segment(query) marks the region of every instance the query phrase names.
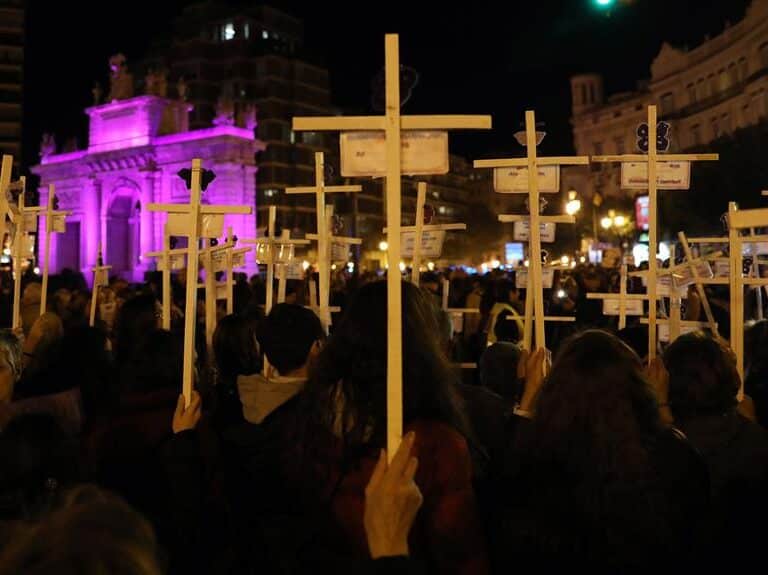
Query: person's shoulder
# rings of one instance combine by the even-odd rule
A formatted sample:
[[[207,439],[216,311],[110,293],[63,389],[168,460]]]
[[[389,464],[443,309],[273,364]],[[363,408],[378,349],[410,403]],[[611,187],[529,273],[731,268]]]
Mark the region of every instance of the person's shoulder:
[[[408,425],[406,431],[414,431],[416,435],[414,447],[422,454],[449,451],[457,452],[461,451],[466,452],[467,448],[466,440],[460,432],[450,425],[444,422],[433,420],[422,419],[414,421]]]

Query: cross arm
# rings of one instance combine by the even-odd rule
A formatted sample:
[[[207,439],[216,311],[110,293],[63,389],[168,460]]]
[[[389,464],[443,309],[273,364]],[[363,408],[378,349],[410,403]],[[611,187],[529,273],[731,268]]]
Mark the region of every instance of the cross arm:
[[[562,223],[571,224],[575,223],[575,216],[565,215],[556,215],[552,216],[539,216],[540,223]],[[502,214],[498,216],[498,220],[505,223],[521,221],[529,221],[531,215],[524,214],[520,215],[514,214]]]
[[[424,225],[421,227],[422,231],[459,231],[467,229],[466,224],[460,223],[450,223],[448,224],[442,224]],[[416,226],[401,226],[401,232],[412,231],[416,231]],[[383,228],[383,233],[388,233],[388,228]]]
[[[337,186],[323,186],[323,191],[326,193],[337,193],[358,192],[362,191],[362,186],[358,185],[339,185]],[[298,187],[293,187],[285,188],[285,194],[313,194],[318,192],[318,186],[300,186]]]

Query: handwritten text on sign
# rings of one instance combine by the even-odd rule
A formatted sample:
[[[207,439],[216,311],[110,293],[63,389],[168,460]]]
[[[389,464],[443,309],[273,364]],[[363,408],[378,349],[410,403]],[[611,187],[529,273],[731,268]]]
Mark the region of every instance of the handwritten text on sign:
[[[277,265],[277,275],[278,279],[295,280],[302,280],[304,276],[304,270],[303,272],[302,262],[296,261]]]
[[[185,268],[186,258],[185,254],[173,254],[169,256],[170,262],[170,270],[175,271],[180,270]],[[165,267],[165,258],[159,258],[157,262],[157,267],[158,271],[164,271]]]
[[[441,254],[446,232],[438,230],[436,231],[426,231],[422,232],[421,244],[419,252],[422,257],[431,258],[438,258]],[[405,258],[409,258],[413,257],[414,248],[416,235],[415,231],[401,232],[401,256]]]
[[[630,316],[640,316],[644,314],[643,305],[643,300],[625,300],[624,304],[625,308],[625,315]],[[620,299],[605,299],[603,302],[603,315],[616,316],[620,315]]]
[[[169,236],[189,236],[192,231],[191,219],[189,214],[179,213],[169,213],[167,223]],[[204,214],[201,218],[201,222],[200,237],[209,238],[215,238],[222,235],[224,220],[223,214]]]
[[[657,161],[657,188],[668,190],[687,190],[690,186],[690,161]],[[621,187],[625,189],[648,189],[648,166],[646,162],[622,162],[621,167]]]
[[[528,268],[516,268],[516,285],[517,289],[527,289],[528,272]],[[542,269],[542,287],[546,289],[552,288],[555,270],[552,268]]]
[[[528,174],[528,167],[510,167],[508,168],[498,168],[494,170],[494,191],[501,193],[528,193],[529,189]],[[540,193],[558,193],[560,185],[559,180],[560,171],[558,166],[538,166],[538,178],[537,182]]]
[[[530,226],[528,221],[522,220],[524,221],[515,221],[513,227],[513,235],[515,241],[528,241],[530,237]],[[551,222],[550,222],[540,224],[540,236],[541,242],[550,243],[555,241],[556,224]]]
[[[401,173],[408,175],[446,174],[449,170],[448,141],[447,132],[433,131],[406,131],[401,133]],[[384,177],[386,173],[386,146],[385,133],[377,131],[373,132],[358,132],[342,133],[340,138],[341,160],[341,172],[343,177]]]
[[[672,277],[674,284],[677,288],[686,287],[696,282],[691,265],[682,265],[672,270]],[[709,279],[714,276],[713,271],[709,263],[705,261],[700,261],[693,264],[695,265],[698,278],[703,279]]]

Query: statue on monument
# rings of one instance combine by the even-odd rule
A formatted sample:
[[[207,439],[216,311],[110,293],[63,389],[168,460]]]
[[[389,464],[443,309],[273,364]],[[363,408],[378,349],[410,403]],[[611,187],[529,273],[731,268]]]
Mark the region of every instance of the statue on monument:
[[[252,103],[247,103],[242,112],[242,124],[246,129],[251,130],[255,130],[258,124],[257,121],[257,107]]]
[[[43,133],[40,146],[40,157],[43,158],[56,154],[56,144],[54,135],[49,133]]]
[[[231,126],[235,124],[235,105],[232,93],[233,92],[231,84],[228,83],[223,86],[221,94],[217,100],[215,116],[212,123],[216,126]]]
[[[125,55],[119,53],[111,57],[109,61],[110,67],[110,91],[107,98],[110,102],[118,100],[127,99],[133,97],[134,90],[133,85],[133,76],[128,72]]]
[[[165,98],[167,95],[167,71],[161,70],[149,69],[145,78],[145,93],[149,95],[153,95]]]
[[[182,101],[186,101],[187,97],[188,87],[183,77],[184,76],[180,76],[177,82],[176,86],[178,99]]]

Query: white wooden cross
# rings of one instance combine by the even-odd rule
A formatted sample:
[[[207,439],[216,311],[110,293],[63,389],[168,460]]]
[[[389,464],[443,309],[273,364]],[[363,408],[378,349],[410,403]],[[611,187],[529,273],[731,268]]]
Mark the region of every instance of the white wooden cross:
[[[532,349],[532,335],[535,330],[535,342],[537,348],[546,348],[544,324],[545,320],[543,300],[541,246],[540,224],[548,222],[575,223],[574,216],[540,216],[539,175],[539,167],[548,166],[571,165],[587,165],[590,159],[586,156],[562,157],[537,157],[537,142],[535,112],[526,110],[525,125],[527,157],[523,158],[494,159],[490,160],[476,160],[473,165],[478,168],[496,168],[527,167],[527,187],[529,215],[500,215],[499,220],[503,222],[527,221],[529,225],[529,265],[524,324],[524,346],[528,349]]]
[[[701,277],[697,263],[707,261],[700,258],[694,258],[690,246],[688,239],[685,233],[681,231],[678,234],[679,243],[684,252],[686,262],[682,264],[687,266],[692,276],[707,320],[708,326],[713,336],[718,336],[718,328],[705,290],[705,286],[709,281],[716,278],[705,278]]]
[[[245,266],[244,254],[252,248],[235,248],[236,240],[230,226],[227,232],[227,237],[224,243],[214,246],[203,247],[200,251],[200,261],[205,272],[205,280],[203,284],[197,286],[205,289],[206,343],[209,353],[213,351],[213,338],[217,322],[217,301],[221,299],[226,300],[228,314],[233,313],[233,268]],[[226,272],[226,279],[222,282],[216,282],[216,274],[219,270]]]
[[[644,315],[642,302],[648,299],[647,294],[627,294],[627,287],[628,276],[626,264],[622,264],[621,268],[620,285],[619,293],[601,293],[593,292],[587,293],[587,299],[596,299],[603,300],[603,315],[618,315],[618,329],[621,330],[626,327],[626,320],[628,315]],[[640,301],[639,310],[636,305],[631,305],[629,310],[628,303]],[[617,309],[617,313],[614,312],[614,305]]]
[[[393,458],[402,437],[402,281],[396,267],[400,259],[401,223],[401,176],[410,170],[404,170],[403,160],[410,157],[404,144],[410,130],[491,129],[491,116],[451,116],[443,115],[411,116],[401,115],[399,40],[397,34],[386,34],[385,39],[385,116],[329,117],[302,117],[293,119],[293,130],[298,131],[371,131],[384,134],[384,153],[379,168],[385,165],[388,242],[388,260],[394,263],[387,275],[388,293],[387,360],[387,453],[389,458]],[[445,160],[447,165],[447,137],[437,139],[446,141]],[[409,141],[408,146],[417,147],[415,141]],[[435,173],[429,170],[421,173]]]
[[[172,271],[184,269],[185,265],[185,256],[187,252],[187,248],[171,248],[170,241],[169,227],[167,223],[164,225],[163,242],[163,250],[144,254],[144,257],[158,258],[157,269],[162,271],[162,328],[165,330],[171,330],[172,308],[171,279]]]
[[[728,214],[730,267],[730,317],[731,347],[737,358],[737,368],[742,381],[741,397],[743,393],[744,363],[744,286],[768,286],[768,278],[754,277],[744,277],[743,268],[742,245],[746,243],[763,242],[768,241],[768,235],[755,235],[741,236],[742,231],[768,226],[768,208],[739,210],[734,202],[730,202]]]
[[[5,235],[8,231],[6,223],[6,217],[10,219],[12,223],[16,223],[16,217],[13,212],[12,207],[11,190],[20,187],[20,180],[13,183],[11,182],[13,165],[13,156],[9,155],[2,155],[2,164],[0,168],[0,244],[4,241]],[[13,239],[11,237],[9,243],[12,243]]]
[[[293,187],[286,188],[286,194],[315,194],[317,234],[307,234],[306,238],[317,240],[317,266],[319,282],[319,307],[316,311],[327,333],[331,322],[331,313],[329,308],[332,246],[334,242],[339,243],[358,244],[362,243],[362,239],[352,238],[336,238],[332,236],[329,214],[332,214],[332,208],[325,205],[325,193],[335,193],[360,192],[363,188],[359,185],[347,185],[329,186],[325,185],[325,173],[324,154],[316,151],[315,156],[315,186]]]
[[[22,175],[17,183],[19,191],[16,207],[9,205],[9,212],[13,214],[13,220],[15,224],[15,232],[11,242],[12,250],[14,282],[12,320],[12,329],[21,328],[21,317],[20,313],[21,299],[22,267],[22,263],[26,256],[25,250],[29,256],[28,233],[26,215],[37,211],[37,208],[25,208],[25,194],[26,180]],[[36,230],[36,225],[29,227]],[[12,183],[8,189],[15,187]]]
[[[265,315],[268,315],[273,306],[274,300],[274,291],[275,268],[278,265],[280,257],[276,252],[281,249],[285,249],[291,246],[300,245],[306,245],[310,243],[308,239],[292,239],[287,235],[284,234],[279,237],[276,233],[276,206],[269,206],[268,215],[268,221],[266,229],[266,235],[260,238],[241,240],[242,244],[254,244],[257,246],[256,255],[258,262],[265,264],[267,273],[266,286]]]
[[[187,258],[188,260],[186,286],[183,385],[183,393],[187,407],[191,400],[195,358],[194,354],[197,304],[197,290],[199,247],[198,243],[201,236],[202,218],[207,215],[242,214],[250,214],[253,209],[249,206],[201,205],[201,183],[202,169],[201,160],[197,158],[192,161],[190,188],[190,199],[188,204],[148,204],[148,211],[169,213],[169,221],[173,216],[184,220],[183,233],[174,231],[174,235],[183,235],[188,237]]]
[[[101,242],[98,244],[97,265],[92,270],[94,274],[93,286],[92,290],[90,312],[89,324],[92,328],[95,325],[96,313],[100,288],[108,286],[108,273],[112,266],[104,264],[103,259]]]
[[[47,307],[47,292],[48,288],[51,235],[53,233],[60,233],[66,231],[66,216],[70,215],[71,211],[55,210],[55,186],[51,183],[48,187],[47,208],[37,208],[39,217],[41,215],[45,217],[45,225],[43,228],[44,257],[41,266],[41,273],[42,279],[40,309],[40,315],[45,314]]]
[[[672,162],[711,161],[718,160],[718,154],[663,154],[663,160],[659,159],[657,147],[657,107],[651,104],[648,108],[648,154],[598,155],[591,157],[592,162],[611,162],[645,164],[647,172],[647,186],[649,198],[648,210],[649,216],[649,262],[647,292],[651,302],[656,301],[658,266],[656,257],[658,248],[657,235],[658,231],[657,218],[657,193],[659,189],[668,189],[664,184],[660,186],[658,180],[659,167],[667,166]],[[653,359],[656,355],[656,344],[657,334],[656,330],[657,316],[656,304],[650,303],[649,308],[649,359]]]
[[[415,220],[415,226],[401,226],[401,231],[404,237],[406,233],[413,233],[414,237],[413,252],[411,260],[411,282],[418,287],[420,284],[420,266],[422,247],[424,232],[457,231],[461,231],[466,230],[466,225],[462,223],[430,224],[425,223],[424,218],[424,211],[426,200],[427,185],[426,182],[418,182],[417,187],[417,198]],[[388,229],[384,228],[383,233],[387,233]]]

